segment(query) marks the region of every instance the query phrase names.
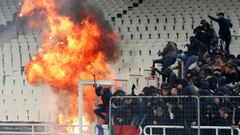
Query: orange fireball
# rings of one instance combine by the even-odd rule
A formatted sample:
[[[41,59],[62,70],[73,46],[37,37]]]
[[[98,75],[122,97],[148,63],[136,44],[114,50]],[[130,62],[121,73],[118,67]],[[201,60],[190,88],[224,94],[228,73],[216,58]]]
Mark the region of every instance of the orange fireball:
[[[71,117],[65,119],[75,119],[77,116],[77,92],[79,80],[84,80],[93,79],[93,74],[95,74],[97,79],[113,79],[114,73],[108,65],[108,61],[117,58],[118,55],[117,38],[116,34],[110,29],[105,27],[102,22],[102,18],[99,18],[97,13],[86,8],[72,11],[73,8],[68,8],[68,13],[74,12],[75,18],[69,14],[65,14],[59,11],[61,5],[71,5],[70,3],[78,0],[24,0],[21,11],[21,17],[27,20],[30,28],[39,28],[42,41],[42,48],[38,52],[25,67],[25,73],[29,83],[35,85],[41,83],[45,83],[50,85],[56,93],[63,91],[66,91],[66,95],[69,96],[68,101],[68,107]],[[87,107],[85,105],[84,112],[92,111],[94,106]],[[86,96],[94,97],[95,93],[91,93],[83,95]],[[86,116],[87,119],[92,119],[94,116]],[[66,123],[74,122],[70,120],[71,121]],[[93,99],[92,104],[93,105],[94,101]],[[91,90],[90,92],[95,92]],[[73,2],[72,6],[74,6]],[[81,19],[74,19],[79,18]]]

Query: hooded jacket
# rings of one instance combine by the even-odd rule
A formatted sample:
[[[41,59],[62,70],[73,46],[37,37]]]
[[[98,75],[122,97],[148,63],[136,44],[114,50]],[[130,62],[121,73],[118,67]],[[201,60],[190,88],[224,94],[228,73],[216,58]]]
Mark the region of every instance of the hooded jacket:
[[[218,79],[218,84],[219,86],[216,93],[218,95],[227,95],[231,96],[235,94],[234,93],[232,87],[227,84],[227,80],[225,76],[221,77]]]
[[[170,43],[166,43],[168,44],[164,47],[162,55],[164,57],[175,57],[176,59],[178,48],[177,50],[177,45],[175,43],[171,42],[168,42]]]

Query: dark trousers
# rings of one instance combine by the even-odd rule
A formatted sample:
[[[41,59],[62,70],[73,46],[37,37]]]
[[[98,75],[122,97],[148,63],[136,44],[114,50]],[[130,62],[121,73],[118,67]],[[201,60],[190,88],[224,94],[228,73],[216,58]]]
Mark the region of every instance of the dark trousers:
[[[231,39],[229,39],[225,41],[225,50],[228,55],[230,55],[230,50],[229,49],[231,41]]]
[[[231,35],[230,37],[226,36],[228,37],[221,37],[221,38],[225,43],[225,51],[227,55],[230,55],[230,49],[229,49],[231,42]]]
[[[172,65],[176,62],[176,58],[171,56],[166,56],[168,57],[164,57],[161,59],[153,60],[153,67],[155,67],[155,64],[158,63],[162,64],[162,68],[161,71],[164,72],[165,70],[166,69]]]
[[[104,120],[104,124],[108,124],[109,120],[109,109],[103,106],[99,106],[98,108],[94,110],[94,113],[99,117]],[[102,114],[105,113],[106,113],[106,115]]]

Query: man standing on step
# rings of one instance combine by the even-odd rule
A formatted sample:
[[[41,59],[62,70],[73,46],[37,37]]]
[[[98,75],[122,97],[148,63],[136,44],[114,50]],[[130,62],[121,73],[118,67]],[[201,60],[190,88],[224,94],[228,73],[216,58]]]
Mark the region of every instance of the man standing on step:
[[[231,29],[233,25],[232,24],[230,20],[225,18],[224,19],[224,14],[225,13],[221,12],[217,14],[218,18],[215,18],[211,16],[208,16],[210,19],[216,22],[218,22],[219,26],[220,30],[219,28],[219,33],[220,39],[224,41],[225,43],[225,51],[227,55],[230,55],[229,47],[231,42],[231,34],[230,27]]]

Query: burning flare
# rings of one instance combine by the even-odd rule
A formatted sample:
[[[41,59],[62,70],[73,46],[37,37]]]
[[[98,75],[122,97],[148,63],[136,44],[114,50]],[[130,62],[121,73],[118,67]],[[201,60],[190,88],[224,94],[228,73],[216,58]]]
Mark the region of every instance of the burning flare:
[[[49,84],[56,93],[64,93],[64,94],[68,108],[65,106],[59,107],[61,114],[63,109],[68,109],[68,118],[64,113],[59,115],[59,123],[65,123],[69,124],[75,122],[77,116],[78,108],[77,100],[78,94],[77,90],[79,81],[82,80],[93,79],[93,74],[95,74],[97,79],[111,79],[114,77],[114,73],[108,65],[108,61],[116,59],[118,55],[117,38],[116,34],[112,30],[111,28],[105,26],[100,15],[86,6],[78,10],[75,7],[77,2],[78,4],[82,4],[76,0],[23,0],[20,16],[23,20],[27,20],[28,26],[32,29],[38,29],[40,32],[42,43],[42,49],[39,49],[38,53],[32,58],[25,68],[25,73],[29,83],[35,85],[43,83]],[[94,100],[90,100],[87,105],[84,105],[85,112],[93,111],[93,104]],[[84,92],[84,96],[89,96],[94,99],[95,95],[92,90]],[[85,118],[90,121],[95,117],[89,116],[86,112]],[[68,9],[60,10],[60,9],[68,4]]]

